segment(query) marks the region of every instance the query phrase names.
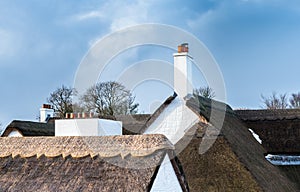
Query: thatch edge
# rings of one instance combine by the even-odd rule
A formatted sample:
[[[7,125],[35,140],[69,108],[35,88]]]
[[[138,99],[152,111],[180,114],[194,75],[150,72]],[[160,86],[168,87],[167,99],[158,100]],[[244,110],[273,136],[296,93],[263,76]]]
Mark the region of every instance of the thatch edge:
[[[175,148],[165,136],[156,134],[158,135],[143,135],[121,136],[90,137],[17,137],[13,138],[13,137],[0,138],[0,149],[1,147],[0,156],[1,158],[10,156],[14,157],[18,156],[25,158],[36,156],[39,157],[43,155],[47,157],[56,157],[60,156],[65,157],[70,156],[74,158],[77,158],[89,156],[93,157],[98,156],[105,158],[115,157],[120,155],[123,159],[127,156],[142,157],[150,155],[159,150],[174,150]]]

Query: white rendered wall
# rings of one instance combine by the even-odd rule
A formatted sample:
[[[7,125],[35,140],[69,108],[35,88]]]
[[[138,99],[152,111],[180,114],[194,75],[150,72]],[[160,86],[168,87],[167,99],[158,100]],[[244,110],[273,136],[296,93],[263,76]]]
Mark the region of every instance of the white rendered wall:
[[[150,191],[153,192],[181,192],[182,190],[179,182],[175,172],[169,158],[168,154],[167,154],[164,159],[158,171],[157,175],[155,179],[152,187]]]
[[[148,128],[144,133],[145,134],[162,134],[166,136],[174,145],[184,136],[185,132],[189,129],[194,125],[199,122],[199,117],[185,105],[185,101],[182,99],[178,97],[176,97],[163,111],[157,118]]]
[[[23,136],[19,131],[15,130],[13,131],[11,131],[8,135],[8,137],[23,137]]]
[[[179,97],[183,98],[188,94],[189,94],[193,93],[192,78],[192,57],[189,56],[188,53],[184,52],[182,53],[177,53],[173,54],[174,60],[174,89],[176,93],[177,93]]]
[[[94,118],[96,119],[69,119],[55,120],[55,136],[101,136],[118,135],[122,135],[122,122],[118,121],[108,120],[102,119],[98,119]]]
[[[279,165],[286,166],[295,165],[299,166],[300,164],[300,156],[296,155],[275,155],[269,154],[266,156],[265,157],[268,161],[274,165]]]
[[[248,130],[250,131],[252,135],[256,140],[258,143],[262,144],[262,140],[260,139],[259,135],[255,133],[252,129],[249,128]]]
[[[40,122],[45,122],[48,116],[53,117],[54,113],[54,110],[52,109],[44,108],[40,108]]]

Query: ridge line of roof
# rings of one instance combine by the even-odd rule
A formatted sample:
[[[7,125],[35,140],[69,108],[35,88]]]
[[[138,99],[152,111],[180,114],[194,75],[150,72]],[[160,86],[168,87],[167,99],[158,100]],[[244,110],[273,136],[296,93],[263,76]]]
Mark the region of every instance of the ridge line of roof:
[[[156,134],[150,135],[134,135],[112,136],[90,137],[80,137],[76,136],[60,137],[4,137],[0,138],[0,157],[6,157],[10,156],[14,157],[18,156],[25,158],[35,156],[39,157],[43,155],[47,157],[54,157],[61,156],[65,157],[70,156],[74,158],[84,157],[90,155],[91,157],[98,156],[105,158],[120,156],[124,158],[129,155],[136,157],[141,157],[150,155],[160,150],[174,150],[175,148],[171,143],[164,135]]]

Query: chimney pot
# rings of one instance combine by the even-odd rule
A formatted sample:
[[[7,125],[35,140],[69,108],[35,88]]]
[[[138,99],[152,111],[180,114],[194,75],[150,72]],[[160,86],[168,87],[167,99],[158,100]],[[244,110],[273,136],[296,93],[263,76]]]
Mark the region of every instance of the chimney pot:
[[[43,103],[42,108],[48,109],[52,109],[52,106],[49,104],[44,104]]]
[[[40,109],[40,122],[47,122],[49,119],[49,117],[53,117],[54,116],[54,112],[53,107],[49,104],[43,104]]]
[[[184,43],[178,46],[178,53],[187,52],[188,52],[188,43]]]
[[[90,118],[93,118],[94,117],[94,113],[92,112],[90,112],[89,116],[90,114]]]

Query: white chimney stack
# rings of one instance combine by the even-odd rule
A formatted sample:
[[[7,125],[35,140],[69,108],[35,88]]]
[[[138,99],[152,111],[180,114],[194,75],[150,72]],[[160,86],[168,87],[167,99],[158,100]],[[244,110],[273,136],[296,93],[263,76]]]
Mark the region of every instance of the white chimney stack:
[[[184,43],[178,46],[178,52],[173,54],[174,60],[174,91],[176,92],[179,97],[183,98],[189,94],[193,94],[192,77],[192,58],[188,53],[188,43]]]
[[[47,104],[44,104],[43,104],[41,109],[40,107],[40,122],[47,122],[49,119],[50,118],[54,116],[54,110],[51,105]]]

